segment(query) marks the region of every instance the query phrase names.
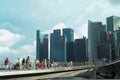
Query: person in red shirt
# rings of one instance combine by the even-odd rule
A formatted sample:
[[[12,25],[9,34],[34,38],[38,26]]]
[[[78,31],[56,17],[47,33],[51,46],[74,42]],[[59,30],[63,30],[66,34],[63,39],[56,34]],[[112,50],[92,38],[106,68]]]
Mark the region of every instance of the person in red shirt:
[[[6,68],[4,69],[8,70],[9,68],[9,60],[10,59],[6,58],[5,63]]]

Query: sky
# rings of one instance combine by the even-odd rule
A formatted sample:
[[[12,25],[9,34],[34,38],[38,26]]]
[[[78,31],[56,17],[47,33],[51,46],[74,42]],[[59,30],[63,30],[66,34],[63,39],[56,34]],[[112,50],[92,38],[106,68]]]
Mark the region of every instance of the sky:
[[[75,35],[74,33],[75,39],[84,37],[85,35],[87,38],[88,26],[88,20],[95,21],[100,21],[104,23],[102,24],[106,24],[106,18],[113,15],[118,16],[120,16],[120,0],[74,0],[0,0],[0,61],[5,59],[7,56],[10,60],[14,60],[18,58],[22,59],[23,58],[27,58],[27,56],[30,56],[31,59],[35,59],[36,51],[36,30],[39,30],[44,34],[48,33],[47,34],[51,33],[54,29],[70,28],[74,29]]]

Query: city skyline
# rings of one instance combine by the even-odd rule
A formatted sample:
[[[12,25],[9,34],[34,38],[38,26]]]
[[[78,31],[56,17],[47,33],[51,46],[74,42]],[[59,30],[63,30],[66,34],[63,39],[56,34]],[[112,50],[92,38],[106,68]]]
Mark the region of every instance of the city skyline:
[[[109,16],[114,15],[119,16],[120,14],[119,7],[120,1],[118,0],[99,0],[101,1],[90,0],[86,2],[86,1],[79,0],[73,1],[75,0],[58,0],[54,1],[42,0],[36,0],[32,1],[26,0],[27,1],[22,0],[20,1],[16,0],[13,2],[12,0],[11,2],[7,0],[1,0],[0,3],[0,12],[1,10],[0,17],[0,52],[1,58],[5,59],[8,55],[12,58],[14,54],[15,59],[19,58],[17,57],[24,58],[22,57],[26,58],[28,55],[32,57],[33,58],[35,58],[36,51],[35,46],[35,35],[36,37],[35,32],[37,30],[41,30],[43,34],[44,33],[49,33],[53,30],[55,29],[68,27],[74,29],[75,34],[75,38],[80,38],[84,35],[85,36],[87,36],[87,25],[88,20],[97,21],[102,21],[105,25],[106,21],[105,19]]]

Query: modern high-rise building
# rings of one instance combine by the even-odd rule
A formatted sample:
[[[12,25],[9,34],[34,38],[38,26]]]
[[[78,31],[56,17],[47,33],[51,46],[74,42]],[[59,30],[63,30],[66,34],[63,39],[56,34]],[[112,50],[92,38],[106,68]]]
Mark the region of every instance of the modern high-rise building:
[[[105,60],[110,60],[111,62],[111,51],[110,53],[111,49],[111,44],[108,43],[110,42],[101,42],[97,47],[97,59],[101,61],[102,60],[107,59]]]
[[[74,51],[74,45],[73,47],[74,41],[73,43],[74,39],[74,30],[70,28],[64,28],[63,31],[63,36],[65,36],[67,40],[66,47],[66,55],[67,61],[72,61],[74,52],[73,49]]]
[[[60,38],[56,41],[55,46],[55,50],[56,52],[54,56],[55,56],[55,60],[59,61],[60,62],[66,62],[66,37],[64,36],[60,36]]]
[[[40,60],[40,30],[37,30],[36,33],[36,58]]]
[[[106,36],[105,38],[106,35],[107,27],[106,25],[102,25],[100,31],[100,42],[104,42],[106,40]]]
[[[36,59],[39,59],[40,61],[44,58],[48,59],[48,34],[43,34],[45,35],[40,34],[40,30],[37,30],[36,33]]]
[[[112,32],[112,33],[116,31],[117,30],[119,30],[120,24],[119,25],[120,21],[120,17],[115,16],[111,16],[107,18],[107,30]]]
[[[88,54],[87,49],[87,41],[86,37],[83,37],[83,39],[76,39],[74,45],[74,53],[73,57],[74,55],[73,60],[75,62],[84,62],[88,60],[88,56],[87,52]]]
[[[40,42],[41,40],[40,45],[40,61],[43,59],[48,59],[48,34],[43,34],[45,35],[41,35]]]
[[[119,36],[118,38],[118,33],[120,26],[120,17],[115,16],[111,16],[107,18],[107,31],[110,31],[111,35],[110,33],[111,37],[111,41],[110,42],[112,51],[111,51],[113,59],[112,57],[112,60],[120,58],[119,57],[118,47],[119,41],[118,40]],[[112,38],[113,38],[113,39],[112,40]],[[114,41],[114,42],[113,43],[113,41]]]
[[[61,36],[61,30],[59,29],[55,30],[54,29],[53,33],[50,34],[50,60],[56,60],[60,62],[66,62],[66,37],[65,36]]]
[[[118,42],[118,48],[117,46],[118,51],[117,49],[118,53],[120,59],[120,27],[119,30],[117,32],[117,42],[118,40],[117,44]]]
[[[74,30],[70,28],[64,28],[63,31],[63,36],[66,36],[67,38],[67,42],[72,42],[74,39]]]
[[[89,61],[96,61],[97,59],[97,47],[100,42],[100,33],[102,25],[102,22],[96,22],[88,21],[88,57]]]

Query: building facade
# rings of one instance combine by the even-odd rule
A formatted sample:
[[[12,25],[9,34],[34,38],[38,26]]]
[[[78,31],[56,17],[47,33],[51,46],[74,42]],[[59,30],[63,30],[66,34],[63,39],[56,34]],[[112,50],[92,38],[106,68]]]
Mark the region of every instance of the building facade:
[[[100,31],[102,26],[102,22],[96,22],[88,21],[88,55],[89,61],[96,61],[97,59],[97,46],[100,42]]]
[[[40,30],[37,30],[36,33],[36,59],[39,59],[40,61]]]
[[[39,59],[40,61],[45,58],[48,59],[48,34],[43,34],[45,35],[40,34],[40,30],[37,30],[36,33],[36,59]]]
[[[61,62],[66,62],[66,37],[65,36],[61,36],[61,30],[59,29],[55,30],[54,29],[53,33],[50,34],[50,60],[55,60]]]
[[[40,41],[41,39],[40,44],[40,61],[42,61],[42,59],[48,59],[48,34],[43,34],[45,35],[41,35]]]
[[[87,41],[86,37],[81,38],[83,39],[76,39],[74,45],[74,56],[73,61],[76,62],[84,62],[88,60],[88,56],[87,52],[88,54],[87,49]]]
[[[111,47],[112,50],[111,51],[112,56],[112,60],[119,59],[119,53],[120,55],[119,51],[118,47],[119,49],[119,38],[118,40],[119,37],[118,32],[119,34],[120,22],[120,17],[115,16],[111,16],[106,19],[107,21],[107,30],[111,32],[110,36],[111,34],[111,39],[110,37],[111,41],[110,39]]]
[[[63,31],[63,36],[65,36],[67,40],[66,45],[66,57],[68,62],[73,60],[74,48],[74,44],[73,46],[74,42],[73,43],[74,39],[74,30],[70,28],[64,28]]]
[[[70,28],[64,28],[63,31],[63,36],[66,36],[67,38],[67,42],[71,42],[74,41],[74,30]]]
[[[114,32],[118,30],[119,30],[120,24],[119,25],[120,21],[120,17],[115,16],[111,16],[106,19],[107,21],[107,29],[109,32],[110,30],[112,34]]]

